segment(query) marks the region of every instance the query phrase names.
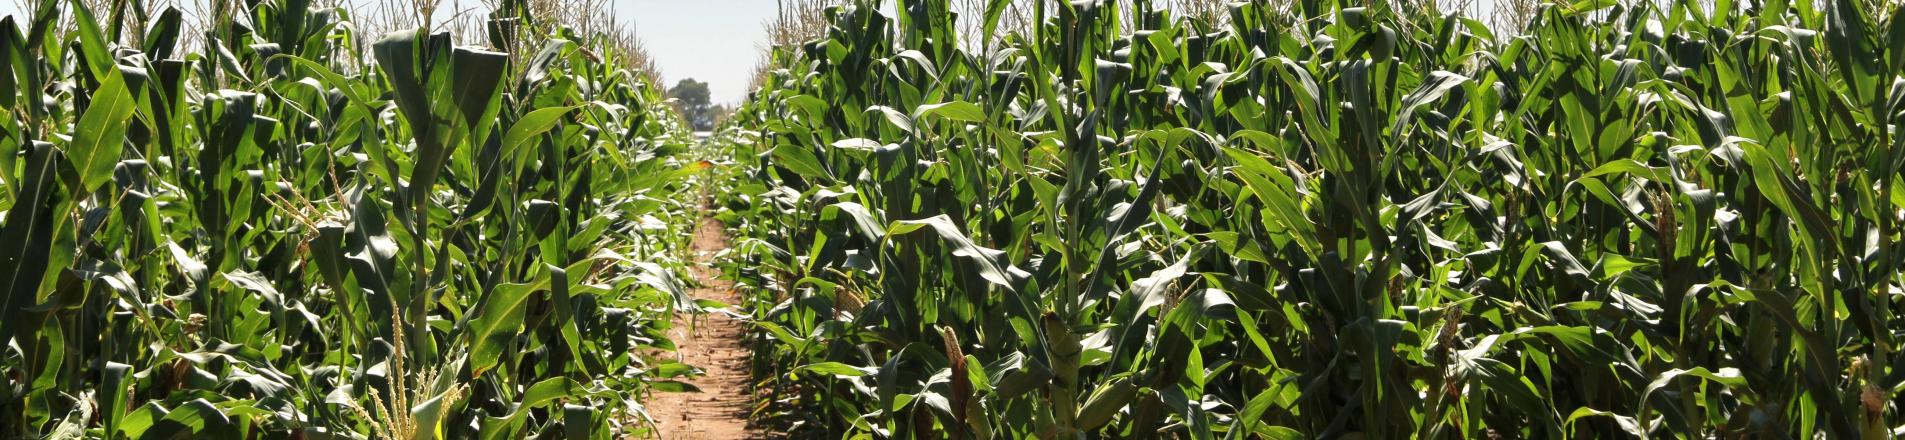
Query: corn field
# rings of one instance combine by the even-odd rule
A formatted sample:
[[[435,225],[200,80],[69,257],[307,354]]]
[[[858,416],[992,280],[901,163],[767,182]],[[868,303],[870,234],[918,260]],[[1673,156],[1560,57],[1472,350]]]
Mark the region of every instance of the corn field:
[[[700,307],[684,295],[680,249],[700,203],[683,191],[707,163],[691,158],[685,129],[645,74],[626,69],[612,38],[536,21],[519,1],[502,1],[476,36],[420,29],[364,36],[348,10],[300,0],[215,1],[209,26],[187,27],[181,10],[125,0],[102,2],[44,0],[28,16],[0,19],[0,181],[0,277],[7,284],[0,298],[0,438],[517,438],[549,436],[596,438],[642,434],[650,426],[640,402],[650,393],[685,390],[691,367],[649,355],[674,348],[663,333],[672,313]]]
[[[1157,1],[987,2],[961,18],[948,0],[873,1],[861,0],[825,10],[819,38],[775,48],[761,86],[718,136],[725,153],[720,219],[739,237],[722,268],[742,285],[759,335],[753,366],[762,386],[760,415],[793,436],[821,438],[1890,438],[1905,434],[1901,332],[1905,141],[1905,18],[1897,1],[1574,1],[1529,7],[1513,29],[1429,2],[1257,1],[1228,4],[1221,20],[1181,16]],[[1029,8],[1023,31],[999,26],[1002,15]]]
[[[495,0],[449,24],[309,0],[213,1],[189,13],[157,0],[37,0],[0,28],[0,438],[594,439],[670,437],[648,404],[664,393],[695,393],[712,366],[684,364],[670,330],[685,317],[732,313],[745,323],[753,430],[783,438],[1229,438],[1889,438],[1905,436],[1905,319],[1905,135],[1905,3],[1873,0],[1447,1],[1247,0],[790,0],[770,22],[755,90],[709,141],[696,142],[664,93],[640,35],[612,17],[541,0]],[[696,229],[704,214],[722,222],[733,241],[714,264],[743,296],[739,305],[697,297]]]

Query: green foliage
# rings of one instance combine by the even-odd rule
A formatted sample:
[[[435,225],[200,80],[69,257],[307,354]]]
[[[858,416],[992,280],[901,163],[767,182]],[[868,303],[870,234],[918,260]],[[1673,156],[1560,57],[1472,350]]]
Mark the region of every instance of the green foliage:
[[[710,91],[707,83],[696,81],[690,77],[681,80],[673,87],[667,91],[670,98],[677,100],[675,104],[678,110],[695,130],[711,130],[715,123],[716,113],[720,108],[711,102]]]
[[[664,333],[685,292],[674,280],[696,215],[686,179],[704,167],[686,157],[687,130],[668,108],[658,85],[584,49],[601,38],[526,25],[508,10],[493,15],[491,39],[533,51],[515,55],[453,44],[449,34],[406,30],[376,39],[354,33],[349,12],[300,0],[224,3],[213,29],[182,29],[179,10],[150,11],[151,28],[138,36],[123,12],[101,21],[81,3],[46,0],[30,25],[0,19],[0,101],[7,103],[0,124],[0,284],[0,378],[0,438],[517,438],[554,433],[601,438],[641,434],[648,424],[638,400],[690,370],[674,363],[652,364],[647,356],[674,349]]]
[[[749,291],[755,322],[769,337],[756,356],[777,418],[803,433],[825,437],[1072,438],[1891,438],[1899,431],[1901,263],[1905,108],[1900,7],[1880,2],[1578,2],[1545,4],[1519,36],[1415,2],[1255,1],[1231,4],[1226,21],[1179,18],[1147,1],[1034,2],[1030,32],[994,34],[1002,1],[985,8],[983,47],[963,48],[948,0],[902,0],[889,18],[876,0],[829,9],[824,37],[772,52],[774,69],[720,135],[736,157],[722,216],[741,238],[725,270]]]

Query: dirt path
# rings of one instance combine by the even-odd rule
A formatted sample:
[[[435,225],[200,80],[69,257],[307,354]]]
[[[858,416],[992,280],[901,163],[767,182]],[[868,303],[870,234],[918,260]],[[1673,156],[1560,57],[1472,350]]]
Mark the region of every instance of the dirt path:
[[[749,351],[743,344],[745,324],[726,314],[714,313],[703,315],[683,313],[676,316],[671,336],[676,344],[682,362],[702,369],[707,373],[688,381],[700,389],[701,393],[657,393],[645,405],[659,425],[660,437],[665,440],[699,440],[760,438],[760,432],[749,427],[748,414],[752,400],[750,394]],[[730,282],[718,279],[718,271],[706,266],[727,244],[722,224],[712,219],[703,218],[697,228],[693,242],[697,262],[691,270],[701,288],[695,289],[693,294],[696,298],[717,300],[729,304],[739,304],[740,298],[733,290]]]

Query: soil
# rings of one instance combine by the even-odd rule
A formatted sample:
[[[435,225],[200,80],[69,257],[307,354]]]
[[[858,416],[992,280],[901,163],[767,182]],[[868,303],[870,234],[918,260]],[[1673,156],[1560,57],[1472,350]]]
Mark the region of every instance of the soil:
[[[750,352],[744,344],[747,324],[726,313],[691,314],[682,313],[676,315],[671,337],[676,344],[680,361],[703,370],[706,374],[689,378],[688,382],[700,389],[699,393],[655,393],[645,405],[657,423],[660,438],[666,440],[698,440],[762,438],[762,432],[750,426],[748,417],[753,399],[749,364]],[[696,298],[717,300],[727,304],[739,304],[741,299],[729,282],[718,278],[719,273],[708,265],[716,253],[728,246],[723,226],[715,220],[703,218],[692,241],[697,263],[691,269],[699,287],[692,292]]]

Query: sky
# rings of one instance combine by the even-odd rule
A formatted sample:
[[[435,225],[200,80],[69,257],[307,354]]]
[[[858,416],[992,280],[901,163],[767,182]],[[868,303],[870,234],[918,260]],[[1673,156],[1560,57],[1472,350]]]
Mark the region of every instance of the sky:
[[[668,86],[686,77],[709,83],[712,100],[718,103],[737,104],[745,98],[754,67],[764,41],[763,22],[775,14],[776,0],[613,0],[612,14],[635,24]],[[16,0],[0,0],[0,16],[17,14]]]
[[[685,77],[709,83],[712,100],[722,103],[737,103],[744,99],[765,38],[762,23],[774,15],[776,10],[776,0],[615,0],[615,14],[635,23],[662,76],[669,86]]]

